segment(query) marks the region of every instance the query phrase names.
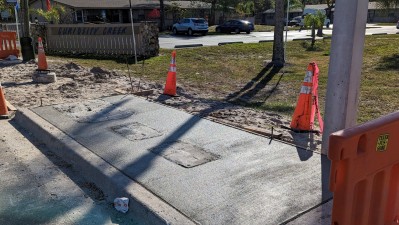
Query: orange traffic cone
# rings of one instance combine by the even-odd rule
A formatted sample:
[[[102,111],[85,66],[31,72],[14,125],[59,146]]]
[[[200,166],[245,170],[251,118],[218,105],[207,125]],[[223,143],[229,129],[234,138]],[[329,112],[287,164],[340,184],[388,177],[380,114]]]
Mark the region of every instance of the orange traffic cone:
[[[8,118],[9,116],[9,114],[6,101],[3,89],[1,85],[1,82],[0,85],[0,118]]]
[[[319,111],[318,100],[318,91],[317,93],[318,85],[318,81],[319,69],[316,63],[309,63],[303,84],[300,93],[297,105],[293,115],[291,125],[290,124],[291,129],[298,131],[313,131],[314,125],[315,113],[319,114],[318,115],[318,119],[321,133],[323,130],[323,123],[322,118]]]
[[[38,40],[38,70],[47,70],[48,68],[46,57],[41,37],[39,37]]]
[[[166,83],[163,94],[172,96],[176,96],[176,51],[173,51],[172,54],[172,58],[170,63],[170,67],[168,73]]]

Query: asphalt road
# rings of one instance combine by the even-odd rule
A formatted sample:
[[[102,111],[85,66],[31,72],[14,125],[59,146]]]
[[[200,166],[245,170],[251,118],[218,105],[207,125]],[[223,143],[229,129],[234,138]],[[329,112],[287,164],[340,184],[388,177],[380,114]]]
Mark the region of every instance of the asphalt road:
[[[190,45],[201,44],[204,46],[218,46],[219,43],[228,42],[258,43],[260,41],[272,41],[274,36],[274,32],[252,32],[251,34],[247,34],[243,33],[239,34],[223,35],[210,35],[204,36],[196,35],[192,36],[182,35],[160,35],[159,39],[159,43],[161,48],[172,49],[176,46],[183,45]],[[399,30],[394,26],[379,26],[372,24],[367,24],[366,35],[379,34],[387,33],[388,34],[396,34]],[[309,38],[310,36],[310,30],[306,30],[300,31],[296,30],[290,31],[290,29],[287,33],[287,38],[290,42],[294,39]],[[324,29],[323,34],[331,35],[333,30],[331,29]]]

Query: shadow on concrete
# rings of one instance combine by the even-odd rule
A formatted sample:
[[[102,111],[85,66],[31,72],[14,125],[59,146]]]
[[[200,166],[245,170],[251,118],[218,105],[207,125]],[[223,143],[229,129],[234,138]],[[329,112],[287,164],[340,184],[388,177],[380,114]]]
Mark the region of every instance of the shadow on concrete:
[[[314,134],[312,133],[297,133],[293,131],[291,131],[291,134],[294,140],[294,143],[297,143],[296,150],[297,148],[298,157],[299,157],[301,161],[306,161],[310,159],[313,155],[313,151],[309,150],[311,149],[315,149],[316,146],[313,143],[314,137],[313,139]],[[310,153],[308,154],[300,154],[304,152],[302,151],[307,151]]]
[[[329,189],[330,169],[331,161],[324,155],[320,153],[321,178],[320,183],[321,181],[321,187],[322,191],[321,196],[320,203],[304,211],[303,212],[288,219],[284,218],[280,218],[285,222],[280,223],[280,225],[301,225],[305,224],[310,225],[319,225],[330,224],[331,218],[331,209],[332,211],[331,205],[327,204],[328,202],[332,201],[332,194]],[[291,208],[287,208],[287,212],[291,211]]]
[[[94,184],[87,181],[78,175],[78,171],[74,171],[72,165],[66,162],[60,157],[54,154],[44,143],[40,142],[27,131],[18,125],[15,121],[11,120],[10,124],[14,127],[44,155],[64,174],[70,179],[83,191],[86,196],[96,203],[87,213],[76,221],[76,224],[91,224],[94,222],[99,225],[106,224],[106,222],[99,218],[98,212],[101,211],[102,215],[109,218],[113,224],[140,225],[148,224],[142,218],[130,218],[125,216],[122,220],[118,211],[117,213],[109,204],[104,202],[105,198],[104,193]],[[58,199],[47,201],[41,199],[37,192],[32,193],[31,199],[26,199],[25,192],[21,187],[30,187],[33,191],[39,189],[41,186],[35,187],[31,177],[22,180],[18,183],[18,187],[12,188],[12,190],[20,190],[22,197],[15,198],[14,202],[17,208],[8,207],[10,210],[0,211],[0,222],[5,221],[1,224],[46,224],[59,218],[73,210],[77,210],[82,205],[77,202],[69,203]],[[107,211],[94,208],[102,201]],[[46,180],[60,179],[49,175]],[[30,213],[23,213],[25,209]],[[52,174],[48,172],[46,175]]]

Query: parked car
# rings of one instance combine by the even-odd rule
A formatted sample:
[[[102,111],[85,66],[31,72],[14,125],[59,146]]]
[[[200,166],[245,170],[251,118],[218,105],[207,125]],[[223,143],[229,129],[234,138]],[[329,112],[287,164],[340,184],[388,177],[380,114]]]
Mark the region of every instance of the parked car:
[[[300,16],[301,19],[299,23],[298,22],[298,26],[299,26],[303,27],[304,25],[304,19],[307,14],[303,14],[305,15]],[[327,28],[331,27],[330,26],[330,19],[326,18],[325,17],[324,23],[323,27],[324,26]],[[295,18],[297,18],[296,16]]]
[[[299,26],[302,20],[302,16],[298,16],[296,17],[295,17],[287,23],[289,24],[287,25],[292,26]]]
[[[199,33],[205,36],[208,32],[208,24],[206,20],[202,18],[185,18],[174,24],[172,28],[173,34],[185,33],[191,36],[195,33]]]
[[[233,32],[237,33],[237,34],[241,32],[245,32],[248,34],[253,31],[254,31],[254,27],[253,23],[250,22],[245,20],[228,20],[228,21],[216,27],[216,32],[230,33]]]

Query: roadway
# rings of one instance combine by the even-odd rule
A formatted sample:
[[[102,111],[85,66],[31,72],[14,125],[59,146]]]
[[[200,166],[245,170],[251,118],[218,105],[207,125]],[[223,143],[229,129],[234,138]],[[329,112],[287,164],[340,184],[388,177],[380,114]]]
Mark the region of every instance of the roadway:
[[[178,45],[190,45],[201,44],[204,46],[218,46],[219,43],[228,42],[258,43],[260,41],[272,41],[274,36],[274,32],[252,32],[251,34],[247,34],[243,33],[239,34],[223,35],[211,35],[203,36],[197,35],[193,36],[179,35],[160,35],[159,40],[160,48],[171,49]],[[394,26],[378,26],[374,24],[367,24],[366,35],[379,34],[396,34],[399,30]],[[309,38],[312,31],[308,30],[299,31],[297,30],[289,30],[287,33],[287,38],[289,42],[295,39]],[[324,29],[323,33],[327,35],[332,35],[332,29]]]

